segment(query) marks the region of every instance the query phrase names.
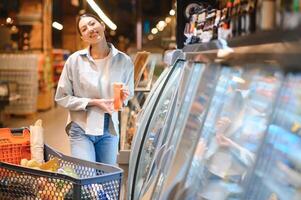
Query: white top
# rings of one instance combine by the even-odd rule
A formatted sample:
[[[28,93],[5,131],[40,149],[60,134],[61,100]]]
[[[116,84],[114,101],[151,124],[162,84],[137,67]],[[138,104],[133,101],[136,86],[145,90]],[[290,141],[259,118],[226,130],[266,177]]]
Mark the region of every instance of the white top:
[[[130,95],[128,99],[123,103],[127,104],[127,100],[134,96],[134,66],[129,56],[119,51],[111,44],[109,44],[111,50],[108,56],[103,59],[93,59],[90,54],[89,48],[78,51],[72,54],[67,60],[63,69],[56,91],[55,100],[59,105],[69,109],[69,118],[67,124],[67,130],[71,121],[76,122],[79,126],[85,130],[86,134],[97,135],[103,135],[104,115],[103,111],[94,106],[92,107],[87,107],[89,100],[95,98],[105,98],[103,99],[113,98],[113,88],[112,86],[114,82],[121,82],[129,87]],[[113,127],[109,126],[111,134],[115,134],[119,133],[118,124],[118,112],[113,112],[110,125],[113,124]]]

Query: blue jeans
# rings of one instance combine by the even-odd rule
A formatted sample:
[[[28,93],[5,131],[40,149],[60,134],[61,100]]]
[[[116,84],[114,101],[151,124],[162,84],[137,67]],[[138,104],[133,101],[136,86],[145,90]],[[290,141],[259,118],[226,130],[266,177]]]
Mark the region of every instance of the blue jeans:
[[[83,129],[76,123],[72,122],[69,133],[69,136],[71,148],[71,153],[74,157],[94,162],[100,162],[102,163],[116,165],[117,161],[118,146],[119,136],[112,135],[109,131],[109,114],[105,114],[104,121],[104,134],[100,136],[87,135]]]

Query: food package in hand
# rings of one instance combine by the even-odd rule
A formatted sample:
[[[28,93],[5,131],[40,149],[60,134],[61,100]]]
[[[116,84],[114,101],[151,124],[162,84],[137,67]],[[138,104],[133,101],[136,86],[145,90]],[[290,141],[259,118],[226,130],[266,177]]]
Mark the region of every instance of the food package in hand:
[[[123,83],[115,82],[114,84],[113,82],[114,98],[114,107],[115,111],[121,110],[123,102],[122,101],[122,95],[123,95],[122,91]]]
[[[40,119],[36,121],[35,124],[30,126],[30,143],[31,155],[31,159],[33,159],[40,163],[43,163],[44,161],[44,137],[42,124],[42,120]]]

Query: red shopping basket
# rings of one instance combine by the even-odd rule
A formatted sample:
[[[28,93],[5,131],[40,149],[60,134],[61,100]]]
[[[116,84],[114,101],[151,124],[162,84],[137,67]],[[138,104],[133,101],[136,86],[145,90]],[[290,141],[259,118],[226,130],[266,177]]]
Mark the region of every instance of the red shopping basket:
[[[19,165],[21,160],[21,159],[25,158],[29,160],[31,159],[30,146],[30,133],[28,129],[26,128],[19,128],[15,129],[5,128],[0,128],[0,161]]]

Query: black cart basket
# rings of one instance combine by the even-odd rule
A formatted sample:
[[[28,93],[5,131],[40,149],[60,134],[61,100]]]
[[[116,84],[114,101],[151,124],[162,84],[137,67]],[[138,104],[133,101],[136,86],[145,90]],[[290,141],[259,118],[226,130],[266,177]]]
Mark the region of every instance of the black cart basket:
[[[2,162],[0,162],[0,199],[7,200],[17,199],[44,200],[78,200],[82,199],[91,200],[114,200],[120,198],[120,191],[123,171],[119,168],[114,166],[90,162],[63,155],[45,144],[44,153],[44,157],[46,161],[54,158],[58,158],[60,167],[69,167],[77,174],[78,178],[62,174],[28,168]]]

